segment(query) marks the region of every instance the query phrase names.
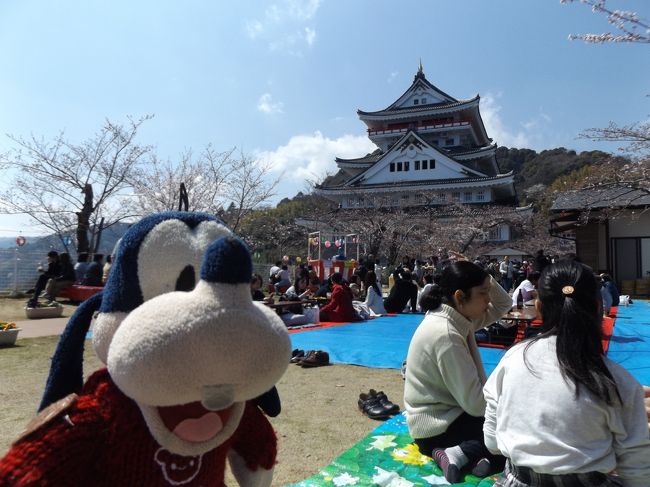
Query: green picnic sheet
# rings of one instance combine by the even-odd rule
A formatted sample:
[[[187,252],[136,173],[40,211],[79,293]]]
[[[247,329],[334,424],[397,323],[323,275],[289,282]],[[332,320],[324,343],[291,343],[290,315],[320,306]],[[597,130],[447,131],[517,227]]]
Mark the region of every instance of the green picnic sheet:
[[[400,414],[384,422],[351,448],[338,457],[330,464],[321,469],[318,473],[296,484],[288,484],[288,487],[303,487],[322,486],[326,487],[355,486],[406,487],[445,485],[491,487],[498,476],[493,476],[483,479],[468,474],[463,483],[450,484],[445,480],[441,470],[432,459],[421,454],[409,434],[404,415]]]

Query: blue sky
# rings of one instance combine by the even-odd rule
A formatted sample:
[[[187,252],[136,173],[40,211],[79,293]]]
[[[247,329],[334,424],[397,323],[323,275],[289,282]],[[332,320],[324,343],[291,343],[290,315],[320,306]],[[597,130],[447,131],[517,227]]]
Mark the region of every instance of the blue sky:
[[[256,155],[282,177],[278,199],[305,189],[304,179],[335,171],[334,156],[357,157],[373,149],[355,110],[379,110],[389,105],[410,85],[421,58],[428,81],[460,100],[481,94],[481,110],[489,135],[500,145],[541,150],[563,146],[581,151],[591,149],[615,150],[614,146],[575,139],[582,129],[607,125],[610,120],[623,125],[648,118],[650,111],[650,48],[646,45],[589,45],[568,39],[568,34],[610,31],[605,18],[579,3],[561,5],[559,0],[477,0],[395,1],[291,0],[231,2],[185,1],[63,1],[5,0],[0,4],[0,104],[0,152],[10,149],[11,141],[4,135],[53,137],[62,129],[73,142],[92,136],[106,118],[123,122],[127,116],[156,115],[142,127],[138,141],[155,145],[159,157],[175,160],[185,148],[200,149],[209,143],[222,150],[235,146]],[[39,233],[22,218],[0,216],[0,236]],[[612,7],[637,10],[643,18],[650,17],[648,0],[610,1]]]

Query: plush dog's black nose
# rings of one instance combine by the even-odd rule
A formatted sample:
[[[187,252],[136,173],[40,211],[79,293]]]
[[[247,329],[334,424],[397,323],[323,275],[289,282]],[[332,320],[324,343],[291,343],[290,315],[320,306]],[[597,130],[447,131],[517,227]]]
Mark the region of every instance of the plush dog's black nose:
[[[207,250],[204,258],[201,270],[201,279],[206,282],[215,283],[240,284],[245,283],[249,283],[252,275],[252,264],[249,251],[246,246],[240,239],[228,236],[220,238],[211,244]]]

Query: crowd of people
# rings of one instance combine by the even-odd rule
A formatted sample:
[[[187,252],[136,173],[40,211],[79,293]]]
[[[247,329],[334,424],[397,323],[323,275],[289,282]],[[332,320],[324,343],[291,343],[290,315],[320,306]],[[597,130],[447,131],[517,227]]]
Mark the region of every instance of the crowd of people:
[[[404,401],[409,432],[421,452],[433,458],[451,483],[461,482],[468,472],[480,477],[504,471],[495,487],[519,487],[553,485],[608,486],[646,486],[650,478],[650,436],[643,387],[626,371],[603,354],[601,322],[618,303],[619,293],[609,273],[596,273],[573,256],[548,258],[541,249],[532,260],[519,262],[509,258],[469,260],[454,252],[440,259],[416,260],[405,256],[389,276],[389,289],[385,298],[381,281],[382,269],[374,259],[360,260],[348,283],[337,271],[322,284],[307,265],[297,267],[303,277],[289,293],[293,299],[329,296],[331,301],[320,309],[322,321],[357,321],[360,302],[376,314],[411,312],[426,313],[410,342],[405,371]],[[512,347],[487,379],[475,333],[498,321],[520,301],[536,308],[542,322],[540,333]]]
[[[44,297],[46,305],[54,304],[58,295],[65,289],[76,284],[80,285],[101,287],[106,283],[111,266],[111,255],[107,255],[104,263],[104,254],[94,254],[90,260],[87,253],[78,253],[77,262],[73,264],[70,254],[66,252],[60,253],[52,249],[47,254],[47,269],[39,268],[39,276],[33,288],[25,292],[32,295],[26,304],[28,308],[37,308],[39,297]]]

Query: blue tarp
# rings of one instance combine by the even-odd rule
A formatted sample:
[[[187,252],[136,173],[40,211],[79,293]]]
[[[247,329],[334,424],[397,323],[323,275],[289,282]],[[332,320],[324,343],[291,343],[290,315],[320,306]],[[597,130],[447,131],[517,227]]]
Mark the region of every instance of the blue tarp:
[[[381,317],[365,322],[300,332],[291,335],[293,348],[308,350],[323,350],[329,352],[331,363],[359,365],[374,368],[386,368],[399,369],[406,357],[411,338],[415,330],[425,316],[421,314],[401,314],[403,315]],[[628,370],[643,384],[650,385],[650,301],[635,300],[629,307],[619,307],[608,354],[610,358],[624,366]],[[487,374],[490,374],[504,353],[504,350],[480,347],[480,351]]]

